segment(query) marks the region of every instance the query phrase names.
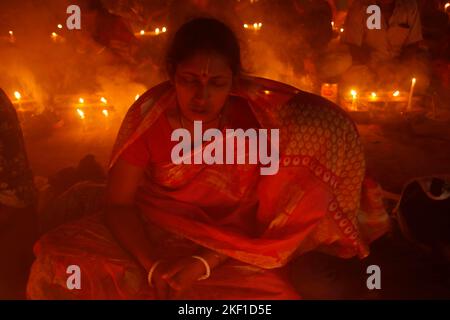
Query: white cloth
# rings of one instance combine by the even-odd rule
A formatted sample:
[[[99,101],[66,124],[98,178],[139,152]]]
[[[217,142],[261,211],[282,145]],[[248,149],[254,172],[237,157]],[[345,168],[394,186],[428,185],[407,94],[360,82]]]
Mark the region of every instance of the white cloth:
[[[367,28],[367,20],[370,15],[366,13],[367,7],[376,1],[370,0],[356,0],[349,10],[344,28],[344,32],[341,39],[343,43],[350,44],[357,46],[367,46],[372,49],[370,60],[374,63],[388,61],[399,56],[403,47],[416,43],[423,40],[420,16],[416,0],[396,0],[394,11],[388,23],[382,16],[381,18],[381,29],[373,29],[371,30]]]

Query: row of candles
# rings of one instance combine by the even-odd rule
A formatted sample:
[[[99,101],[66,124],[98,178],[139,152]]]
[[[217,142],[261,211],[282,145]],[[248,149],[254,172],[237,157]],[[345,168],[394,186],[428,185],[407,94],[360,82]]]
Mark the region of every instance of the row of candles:
[[[155,28],[154,31],[150,32],[144,31],[146,30],[142,30],[137,34],[142,36],[147,35],[159,35],[159,34],[167,32],[167,28],[165,27],[161,27],[163,28]],[[244,29],[248,29],[259,30],[263,27],[261,22],[256,22],[252,24],[247,24],[247,23],[243,25]],[[11,30],[9,30],[9,36],[11,41],[14,42],[14,32]],[[444,10],[447,12],[450,8],[450,2],[449,2],[444,5]],[[59,35],[55,32],[52,32],[51,36],[55,41]],[[332,27],[335,31],[339,29],[336,26],[334,21],[331,22]],[[57,27],[59,29],[63,29],[63,28],[62,24],[58,24]],[[339,30],[342,33],[344,32],[344,28],[340,27]]]
[[[161,28],[158,27],[153,30],[155,31],[146,31],[143,29],[139,31],[141,32],[134,34],[137,36],[146,36],[148,35],[157,36],[159,35],[167,32],[167,28],[164,26]]]
[[[406,110],[411,111],[412,106],[412,102],[414,94],[415,87],[417,82],[417,78],[412,78],[408,97],[408,101]],[[350,95],[352,99],[352,103],[351,108],[353,110],[358,110],[358,101],[359,95],[356,89],[351,89],[350,91]],[[370,101],[375,102],[379,100],[379,95],[375,92],[370,92],[368,96],[369,100]],[[399,98],[401,94],[402,93],[398,90],[394,90],[391,94],[393,98]]]
[[[76,111],[81,120],[86,118],[85,113],[82,108],[85,106],[86,102],[84,98],[79,96],[78,101],[78,105],[76,109]],[[13,103],[18,105],[18,108],[21,110],[22,106],[21,102],[24,102],[22,98],[22,94],[18,91],[15,91],[13,94],[15,99]],[[108,105],[108,100],[104,97],[100,97],[100,101],[104,106]],[[106,117],[110,116],[109,115],[109,111],[106,109],[102,109],[102,114]],[[135,97],[135,101],[139,99],[140,95],[138,93]]]

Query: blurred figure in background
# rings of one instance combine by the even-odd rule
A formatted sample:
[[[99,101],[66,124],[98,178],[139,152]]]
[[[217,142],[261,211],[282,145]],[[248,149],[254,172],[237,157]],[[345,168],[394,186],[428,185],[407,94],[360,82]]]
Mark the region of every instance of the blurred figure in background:
[[[366,12],[368,6],[374,4],[373,1],[363,0],[356,0],[350,8],[346,20],[341,41],[349,46],[352,58],[352,68],[346,72],[343,78],[344,87],[357,85],[361,90],[371,86],[379,88],[384,84],[389,85],[392,89],[392,85],[404,89],[408,88],[413,77],[417,78],[416,91],[424,93],[430,82],[430,70],[428,56],[422,45],[422,27],[418,5],[415,0],[379,0],[375,2],[381,8],[381,29],[368,29],[367,20],[369,16]]]
[[[33,258],[32,251],[32,245],[35,240],[36,229],[35,218],[35,198],[36,194],[33,180],[33,176],[28,163],[22,132],[14,107],[4,92],[0,88],[0,258],[2,262],[0,266],[0,299],[25,299],[25,286],[28,275],[28,271]]]

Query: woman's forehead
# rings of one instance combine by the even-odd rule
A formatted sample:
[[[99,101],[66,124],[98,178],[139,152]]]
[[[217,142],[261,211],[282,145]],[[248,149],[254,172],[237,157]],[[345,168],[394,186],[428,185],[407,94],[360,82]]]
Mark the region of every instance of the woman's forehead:
[[[203,75],[216,76],[220,75],[225,76],[232,74],[232,71],[226,59],[222,56],[218,54],[212,53],[197,53],[185,60],[180,63],[177,67],[177,71],[181,73],[188,73],[201,76]]]

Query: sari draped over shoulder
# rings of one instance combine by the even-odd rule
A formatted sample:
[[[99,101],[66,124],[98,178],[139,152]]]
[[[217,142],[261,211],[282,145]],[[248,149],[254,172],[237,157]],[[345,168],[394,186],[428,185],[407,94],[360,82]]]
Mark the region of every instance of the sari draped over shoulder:
[[[169,161],[153,163],[146,172],[146,178],[137,195],[137,205],[161,256],[174,255],[188,252],[198,245],[232,257],[227,263],[215,269],[211,278],[194,285],[187,298],[199,298],[198,292],[203,292],[210,284],[209,298],[289,299],[298,297],[281,270],[296,256],[313,250],[317,250],[345,258],[356,256],[363,258],[369,254],[368,244],[388,230],[380,198],[374,201],[373,186],[365,177],[365,165],[362,145],[355,125],[339,107],[319,97],[271,80],[256,78],[243,78],[232,92],[233,97],[246,101],[261,129],[279,129],[279,172],[273,175],[261,175],[257,165],[249,164],[224,165],[216,164],[176,165]],[[29,297],[48,297],[42,288],[44,284],[49,285],[48,264],[55,266],[55,262],[48,261],[50,255],[77,255],[85,249],[84,256],[109,255],[116,257],[110,261],[116,268],[122,263],[122,282],[126,268],[129,275],[143,273],[119,247],[108,253],[113,241],[109,233],[103,249],[94,244],[98,235],[106,233],[103,226],[96,226],[89,235],[85,235],[73,226],[63,226],[42,238],[34,248],[38,258],[33,268],[28,288]],[[149,90],[132,105],[124,119],[112,153],[110,168],[126,153],[128,149],[152,128],[164,112],[176,102],[175,90],[170,83],[165,82]],[[112,279],[110,285],[114,293],[107,296],[102,285],[98,284],[97,297],[112,296],[121,298],[152,297],[137,290],[134,294],[119,292],[118,276],[110,268],[106,272]],[[368,225],[374,216],[381,217],[382,222]],[[72,235],[72,239],[79,237],[82,244],[66,239]],[[95,289],[91,288],[90,297],[96,297]],[[89,266],[90,277],[97,273]],[[159,139],[157,134],[147,139]],[[66,279],[62,276],[56,282]]]

